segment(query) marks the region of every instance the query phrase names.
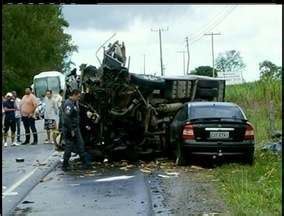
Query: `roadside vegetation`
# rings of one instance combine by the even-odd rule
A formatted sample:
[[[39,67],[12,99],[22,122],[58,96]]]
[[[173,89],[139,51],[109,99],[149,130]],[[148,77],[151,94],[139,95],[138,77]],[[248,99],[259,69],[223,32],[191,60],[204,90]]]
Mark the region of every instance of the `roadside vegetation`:
[[[280,154],[276,154],[269,152],[262,152],[261,147],[265,144],[271,142],[270,136],[272,130],[278,130],[282,131],[282,109],[281,80],[277,79],[262,79],[259,81],[238,85],[228,86],[226,90],[226,101],[234,102],[242,107],[248,118],[253,124],[255,128],[256,141],[255,164],[252,166],[237,164],[225,164],[214,169],[214,174],[218,179],[220,184],[218,186],[233,216],[234,215],[281,215],[281,161],[282,159]]]

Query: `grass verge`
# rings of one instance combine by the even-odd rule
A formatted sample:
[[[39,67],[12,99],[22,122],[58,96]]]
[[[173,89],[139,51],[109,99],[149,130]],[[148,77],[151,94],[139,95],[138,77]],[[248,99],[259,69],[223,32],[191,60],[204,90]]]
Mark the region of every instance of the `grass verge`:
[[[222,195],[230,210],[232,215],[242,216],[245,215],[259,215],[268,216],[281,215],[281,187],[282,159],[280,155],[276,155],[268,152],[263,152],[259,149],[269,140],[272,122],[276,130],[282,130],[282,112],[281,81],[274,81],[266,82],[258,81],[258,82],[243,84],[242,85],[228,86],[226,94],[226,101],[234,102],[243,108],[250,122],[252,122],[255,128],[256,142],[255,165],[249,166],[238,164],[226,164],[213,170],[213,173],[219,181],[218,188]],[[270,122],[270,104],[272,101],[274,109],[274,121]]]

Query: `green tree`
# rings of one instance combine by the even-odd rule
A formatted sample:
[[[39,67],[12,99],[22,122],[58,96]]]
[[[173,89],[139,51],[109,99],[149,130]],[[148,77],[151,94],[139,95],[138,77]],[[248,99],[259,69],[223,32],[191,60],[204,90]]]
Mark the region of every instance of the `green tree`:
[[[3,47],[2,53],[3,55],[3,82],[2,82],[4,92],[14,90],[22,93],[25,87],[31,85],[33,76],[42,71],[56,70],[63,72],[69,69],[71,64],[70,57],[74,51],[77,51],[77,47],[72,43],[71,35],[64,32],[64,31],[69,25],[65,19],[63,18],[61,6],[55,5],[3,5],[3,21],[2,25],[3,37],[2,41]]]
[[[213,77],[213,68],[209,66],[200,66],[196,68],[190,72],[191,74],[204,76],[208,76]],[[217,72],[219,72],[215,70],[214,76],[216,77],[217,76]]]
[[[245,63],[244,63],[239,51],[234,50],[230,50],[223,53],[219,54],[217,58],[216,59],[216,69],[223,73],[242,73],[243,69],[246,67]]]
[[[282,79],[282,76],[283,70],[281,66],[278,66],[271,62],[271,61],[266,60],[260,63],[259,62],[260,77],[262,80],[271,79],[275,80],[280,79]]]

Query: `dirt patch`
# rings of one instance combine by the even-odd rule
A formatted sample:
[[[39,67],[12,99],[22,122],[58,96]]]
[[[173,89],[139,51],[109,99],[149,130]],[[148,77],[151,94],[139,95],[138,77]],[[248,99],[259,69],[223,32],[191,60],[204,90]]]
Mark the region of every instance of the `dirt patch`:
[[[214,186],[216,181],[211,174],[211,169],[196,166],[180,167],[176,167],[173,163],[167,162],[169,163],[164,163],[165,169],[158,169],[147,176],[149,186],[152,199],[152,203],[153,209],[156,215],[174,215],[178,216],[193,215],[228,215],[228,211],[223,201],[219,196]]]

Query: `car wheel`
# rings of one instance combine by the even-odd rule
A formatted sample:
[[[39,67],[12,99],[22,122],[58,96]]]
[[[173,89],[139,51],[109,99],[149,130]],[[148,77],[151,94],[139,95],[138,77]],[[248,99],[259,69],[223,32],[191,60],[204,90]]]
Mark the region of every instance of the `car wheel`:
[[[182,150],[184,150],[181,143],[177,143],[176,156],[176,162],[175,162],[177,166],[184,166],[185,164],[184,151]]]
[[[254,153],[253,152],[249,152],[245,154],[243,160],[244,163],[249,165],[253,165],[254,163]]]

